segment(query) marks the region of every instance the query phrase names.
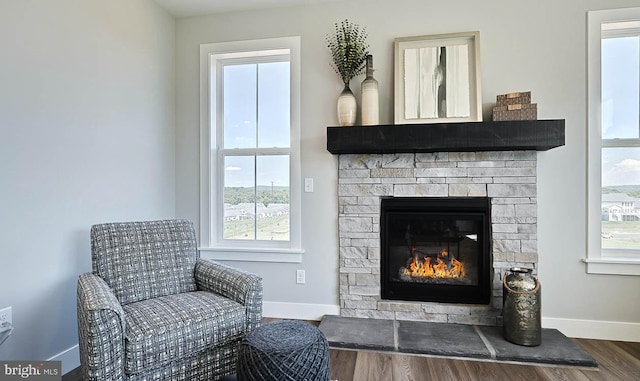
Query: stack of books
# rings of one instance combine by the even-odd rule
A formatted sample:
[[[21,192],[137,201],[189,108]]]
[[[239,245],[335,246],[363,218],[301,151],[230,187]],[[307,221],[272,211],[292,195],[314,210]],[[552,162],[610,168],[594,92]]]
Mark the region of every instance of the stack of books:
[[[497,97],[497,103],[493,110],[493,121],[499,121],[524,120],[537,120],[537,103],[531,103],[531,91],[526,92],[517,92],[499,95]]]

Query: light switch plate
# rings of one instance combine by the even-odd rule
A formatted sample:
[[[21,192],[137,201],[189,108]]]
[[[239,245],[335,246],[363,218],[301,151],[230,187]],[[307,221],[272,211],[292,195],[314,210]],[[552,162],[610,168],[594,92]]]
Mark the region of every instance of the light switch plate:
[[[307,193],[312,193],[314,190],[314,182],[313,178],[305,178],[304,183],[304,191]]]

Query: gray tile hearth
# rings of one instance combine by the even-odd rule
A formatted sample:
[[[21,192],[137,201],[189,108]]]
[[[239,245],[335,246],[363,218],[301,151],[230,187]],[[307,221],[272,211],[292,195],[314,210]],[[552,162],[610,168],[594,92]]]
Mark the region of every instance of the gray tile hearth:
[[[487,359],[491,358],[491,354],[472,325],[447,324],[410,321],[397,321],[398,352],[406,353],[427,354],[440,356],[467,357],[483,359]]]
[[[495,359],[503,361],[526,362],[589,367],[596,367],[597,365],[593,357],[583,350],[574,342],[557,330],[553,329],[542,329],[542,342],[540,346],[536,347],[526,347],[513,344],[505,340],[502,335],[502,331],[501,327],[477,327],[488,341],[495,352]]]
[[[331,344],[335,347],[339,347],[355,349],[373,349],[389,351],[395,350],[394,339],[394,322],[390,320],[352,318],[326,315],[321,322],[320,328]],[[366,322],[366,326],[362,327],[364,322]]]
[[[538,364],[549,364],[566,366],[599,367],[593,357],[556,329],[543,329],[541,346],[535,347],[528,347],[512,344],[503,339],[501,327],[483,327],[479,326],[409,321],[400,321],[364,318],[357,318],[327,315],[323,319],[319,327],[326,336],[330,346],[334,348],[364,349],[403,353],[407,353],[484,360]]]

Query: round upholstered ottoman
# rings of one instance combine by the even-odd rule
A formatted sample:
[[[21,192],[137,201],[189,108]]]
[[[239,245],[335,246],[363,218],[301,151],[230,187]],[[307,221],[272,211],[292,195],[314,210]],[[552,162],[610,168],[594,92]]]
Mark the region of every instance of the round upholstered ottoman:
[[[329,380],[330,371],[329,362],[329,350],[326,338],[318,328],[305,322],[285,320],[266,324],[255,329],[248,334],[241,344],[238,352],[237,375],[239,381],[324,381]]]

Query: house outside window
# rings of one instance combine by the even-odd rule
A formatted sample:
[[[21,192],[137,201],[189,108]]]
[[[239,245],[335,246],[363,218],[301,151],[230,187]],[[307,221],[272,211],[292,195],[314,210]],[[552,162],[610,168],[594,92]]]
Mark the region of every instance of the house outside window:
[[[259,261],[300,262],[302,253],[300,231],[300,154],[299,150],[300,46],[299,37],[205,44],[201,46],[201,251],[212,259]]]
[[[589,99],[588,200],[589,205],[587,269],[588,273],[635,275],[640,275],[640,8],[592,11],[588,13],[588,95]]]

